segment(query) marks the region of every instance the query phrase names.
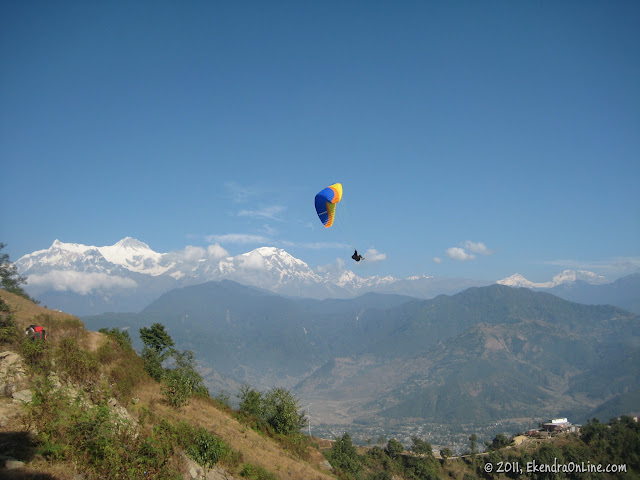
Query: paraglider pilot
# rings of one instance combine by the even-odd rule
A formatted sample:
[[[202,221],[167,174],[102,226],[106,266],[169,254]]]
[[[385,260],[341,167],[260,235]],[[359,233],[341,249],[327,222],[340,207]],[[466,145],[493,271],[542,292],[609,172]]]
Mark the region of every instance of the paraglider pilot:
[[[358,262],[361,260],[365,260],[363,259],[365,258],[358,254],[357,250],[358,249],[354,250],[354,253],[351,258],[357,262]]]

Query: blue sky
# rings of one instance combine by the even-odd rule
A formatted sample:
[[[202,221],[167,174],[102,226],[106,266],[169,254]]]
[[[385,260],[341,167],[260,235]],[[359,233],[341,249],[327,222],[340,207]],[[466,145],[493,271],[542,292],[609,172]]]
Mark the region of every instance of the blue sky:
[[[316,268],[343,259],[360,275],[429,275],[494,280],[519,272],[534,281],[545,281],[565,268],[592,270],[613,279],[640,268],[640,2],[541,1],[360,2],[356,1],[130,2],[1,2],[0,7],[0,143],[2,219],[0,237],[12,259],[61,241],[107,246],[126,236],[137,237],[159,253],[218,243],[233,255],[267,244],[280,247]],[[314,194],[335,181],[344,184],[344,194],[334,229],[323,229],[314,212]],[[356,265],[349,259],[353,245],[372,259]]]

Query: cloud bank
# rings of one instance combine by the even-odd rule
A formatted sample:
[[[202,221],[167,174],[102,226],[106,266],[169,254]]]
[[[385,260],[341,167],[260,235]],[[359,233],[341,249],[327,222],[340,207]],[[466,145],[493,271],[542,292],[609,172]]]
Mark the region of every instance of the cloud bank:
[[[132,279],[95,272],[91,273],[71,271],[57,271],[53,270],[45,274],[37,274],[28,276],[28,284],[30,287],[50,289],[58,291],[69,291],[83,295],[87,295],[95,291],[105,289],[110,290],[118,288],[129,289],[138,287],[137,283]]]
[[[640,273],[640,257],[614,257],[602,260],[590,261],[585,261],[565,259],[546,261],[544,264],[558,266],[564,269],[579,270],[586,270],[596,272],[607,276],[613,278],[619,277],[635,273]]]

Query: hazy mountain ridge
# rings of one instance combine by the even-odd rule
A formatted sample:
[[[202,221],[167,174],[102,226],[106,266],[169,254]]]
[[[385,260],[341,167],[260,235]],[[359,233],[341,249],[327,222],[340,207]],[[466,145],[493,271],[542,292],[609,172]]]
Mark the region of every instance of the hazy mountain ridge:
[[[418,304],[406,304],[399,308],[412,308],[418,313],[382,342],[374,347],[336,363],[329,363],[299,384],[295,390],[317,401],[323,398],[347,398],[355,395],[369,383],[368,392],[376,400],[349,405],[349,413],[360,422],[369,423],[381,418],[407,422],[417,419],[447,423],[452,422],[494,421],[498,419],[554,416],[559,414],[584,416],[596,406],[617,394],[640,389],[636,373],[640,367],[640,318],[611,306],[588,306],[568,302],[548,294],[497,286],[473,288],[451,297],[441,297]],[[338,368],[346,364],[360,367],[348,369]],[[384,379],[375,390],[376,379]]]
[[[552,416],[566,412],[584,414],[616,395],[640,388],[632,373],[639,368],[640,317],[612,306],[591,306],[572,303],[549,294],[499,285],[472,288],[458,294],[422,300],[394,295],[368,294],[352,299],[321,300],[289,298],[226,280],[173,290],[138,314],[96,316],[83,319],[93,328],[117,326],[136,329],[156,321],[164,323],[180,347],[194,350],[199,361],[208,369],[215,369],[227,383],[208,378],[212,391],[245,381],[263,388],[275,384],[293,388],[303,399],[340,410],[344,419],[368,422],[379,418],[396,419],[423,418],[447,423],[469,420]]]
[[[554,277],[551,282],[535,283],[528,280],[521,275],[517,274],[497,282],[504,285],[527,288],[537,291],[547,292],[569,301],[593,305],[602,304],[611,304],[640,315],[640,295],[636,292],[640,291],[640,273],[631,274],[620,278],[612,282],[606,282],[603,277],[595,275],[591,272],[581,271],[576,272],[567,270]]]

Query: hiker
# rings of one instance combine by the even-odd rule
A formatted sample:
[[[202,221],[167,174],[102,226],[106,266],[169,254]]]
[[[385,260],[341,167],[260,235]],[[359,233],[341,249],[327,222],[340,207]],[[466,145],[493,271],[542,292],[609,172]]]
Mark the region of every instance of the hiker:
[[[46,341],[48,340],[45,329],[41,326],[34,325],[30,325],[25,331],[25,335],[31,335],[33,340],[41,340]]]

